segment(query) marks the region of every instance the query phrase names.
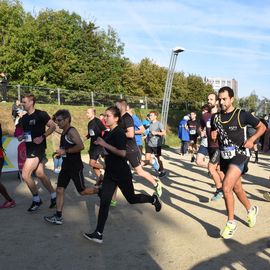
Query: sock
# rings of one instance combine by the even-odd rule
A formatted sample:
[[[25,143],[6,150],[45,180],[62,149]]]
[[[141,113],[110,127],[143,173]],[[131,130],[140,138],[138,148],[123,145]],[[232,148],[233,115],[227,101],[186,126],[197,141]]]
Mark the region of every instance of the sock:
[[[227,223],[234,225],[236,225],[236,221],[234,220],[228,220]]]
[[[56,211],[56,216],[58,217],[62,217],[62,211]]]
[[[51,194],[50,192],[51,198],[51,199],[55,199],[56,197],[56,192],[52,192]]]
[[[34,194],[33,197],[33,201],[36,202],[40,202],[41,200],[39,195],[38,194]]]

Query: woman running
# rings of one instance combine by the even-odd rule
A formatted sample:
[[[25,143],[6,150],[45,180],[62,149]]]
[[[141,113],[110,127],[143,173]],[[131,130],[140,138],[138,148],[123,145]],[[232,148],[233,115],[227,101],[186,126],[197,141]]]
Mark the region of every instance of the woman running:
[[[110,127],[110,132],[106,135],[104,140],[100,137],[96,140],[96,144],[103,146],[105,150],[105,171],[104,178],[100,195],[100,206],[96,230],[92,233],[84,233],[83,235],[89,240],[99,243],[103,243],[103,231],[107,218],[112,197],[116,187],[119,187],[127,201],[131,204],[142,203],[150,203],[155,206],[155,209],[158,213],[161,209],[161,202],[155,192],[152,196],[143,194],[135,194],[133,185],[131,172],[126,160],[126,136],[124,130],[117,125],[121,117],[121,113],[117,107],[109,107],[105,113],[106,124]]]

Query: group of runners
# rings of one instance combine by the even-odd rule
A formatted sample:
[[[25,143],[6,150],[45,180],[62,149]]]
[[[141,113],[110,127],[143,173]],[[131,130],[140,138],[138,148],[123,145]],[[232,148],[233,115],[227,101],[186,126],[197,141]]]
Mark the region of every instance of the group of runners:
[[[162,194],[162,184],[160,179],[166,175],[161,158],[162,150],[162,137],[166,135],[163,125],[157,120],[158,114],[154,111],[150,111],[147,122],[141,122],[128,104],[126,100],[118,100],[115,106],[107,108],[104,114],[105,122],[96,117],[95,108],[89,108],[86,113],[89,120],[86,139],[90,139],[89,158],[89,164],[97,178],[94,187],[86,187],[83,172],[83,163],[81,157],[81,152],[84,148],[84,143],[76,128],[72,126],[70,112],[64,109],[58,110],[51,119],[47,113],[35,108],[35,97],[31,93],[22,98],[22,103],[26,112],[19,121],[24,133],[17,139],[25,141],[27,156],[22,171],[22,177],[29,189],[33,197],[31,204],[27,211],[34,212],[43,204],[36,185],[32,178],[33,172],[50,194],[50,201],[49,208],[56,208],[56,213],[44,217],[45,221],[58,225],[63,224],[63,217],[64,193],[71,179],[80,195],[98,194],[100,198],[100,205],[96,229],[90,233],[83,233],[84,237],[98,243],[103,243],[103,233],[110,206],[116,199],[116,191],[118,187],[126,199],[130,204],[143,203],[148,203],[153,205],[156,212],[160,211],[162,207],[160,198]],[[236,223],[234,217],[234,193],[246,209],[248,226],[253,228],[259,210],[257,206],[251,204],[243,188],[240,176],[247,172],[250,152],[258,138],[264,133],[265,127],[260,120],[250,113],[234,107],[234,91],[229,87],[222,87],[217,94],[212,92],[208,97],[207,103],[202,109],[202,116],[199,129],[202,138],[200,146],[196,156],[196,163],[200,166],[208,168],[209,174],[213,179],[217,190],[211,200],[217,200],[224,197],[228,218],[225,226],[221,233],[221,237],[227,239],[232,237],[236,229]],[[45,173],[43,160],[45,156],[46,146],[46,138],[56,130],[56,124],[62,131],[59,147],[56,151],[56,156],[61,156],[63,161],[55,190]],[[153,195],[141,194],[135,194],[130,166],[135,173],[149,182],[153,185],[154,191]],[[1,183],[0,191],[6,200],[2,208],[15,206],[15,201],[10,197]],[[145,135],[145,157],[142,161],[142,142],[138,137]],[[251,136],[247,139],[246,128],[247,124],[255,130]],[[155,170],[151,174],[143,168],[148,165],[152,165]],[[194,122],[190,122],[190,130],[196,129]],[[209,154],[209,163],[204,157]],[[105,164],[100,162],[100,158],[104,159]],[[194,142],[193,149],[198,144]],[[191,120],[195,121],[194,114]]]

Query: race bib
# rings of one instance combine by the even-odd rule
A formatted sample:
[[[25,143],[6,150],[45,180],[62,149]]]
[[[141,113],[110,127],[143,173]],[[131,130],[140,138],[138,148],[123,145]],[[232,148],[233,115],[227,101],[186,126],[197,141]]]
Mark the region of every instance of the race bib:
[[[230,146],[228,147],[224,147],[221,151],[221,155],[223,159],[231,159],[236,155],[236,151],[234,146]]]
[[[197,134],[196,133],[196,130],[190,130],[190,134],[193,135]]]
[[[24,132],[24,136],[23,137],[26,143],[27,142],[32,142],[32,139],[31,132]]]
[[[95,136],[95,133],[93,129],[89,129],[89,135],[91,136]]]

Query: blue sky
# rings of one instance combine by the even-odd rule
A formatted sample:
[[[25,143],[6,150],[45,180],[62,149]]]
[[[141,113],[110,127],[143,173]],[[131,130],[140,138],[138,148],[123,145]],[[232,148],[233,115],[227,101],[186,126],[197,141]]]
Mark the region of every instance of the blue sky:
[[[150,58],[157,64],[168,68],[172,48],[179,46],[184,47],[185,51],[178,56],[176,67],[176,71],[183,71],[186,75],[195,74],[204,77],[216,77],[235,78],[238,82],[239,97],[248,96],[254,90],[259,97],[270,97],[270,0],[259,0],[255,1],[245,0],[200,0],[196,1],[186,0],[171,1],[155,0],[113,0],[109,1],[78,0],[74,1],[70,0],[25,0],[21,1],[26,11],[37,13],[41,10],[48,8],[56,10],[63,9],[78,13],[84,20],[94,21],[96,25],[105,30],[109,25],[113,27],[125,45],[125,56],[135,63],[146,57]]]

